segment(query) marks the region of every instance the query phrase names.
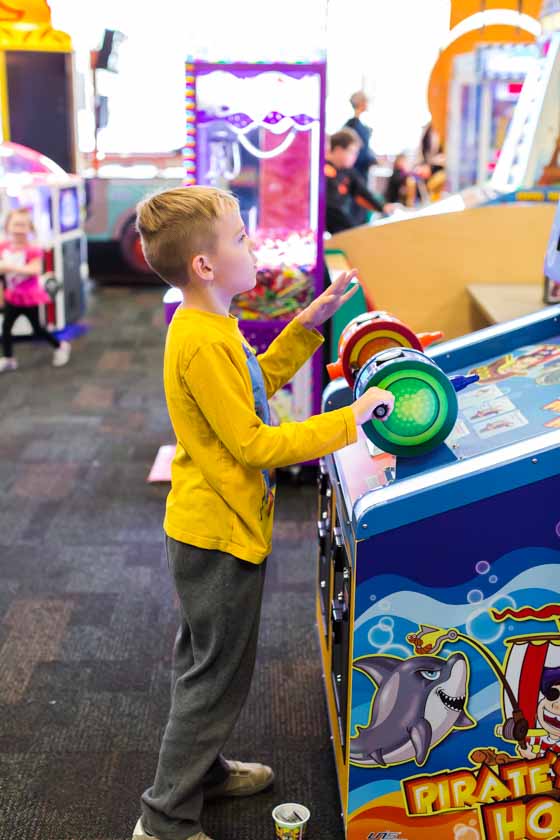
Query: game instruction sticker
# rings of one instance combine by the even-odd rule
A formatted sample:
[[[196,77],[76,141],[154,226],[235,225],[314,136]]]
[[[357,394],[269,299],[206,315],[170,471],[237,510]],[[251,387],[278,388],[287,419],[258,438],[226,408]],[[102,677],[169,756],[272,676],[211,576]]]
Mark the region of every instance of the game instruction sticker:
[[[513,411],[516,407],[514,403],[507,397],[503,396],[492,400],[486,401],[481,404],[472,404],[463,408],[463,413],[466,419],[473,423],[479,422],[491,418]]]
[[[469,405],[476,405],[486,401],[496,399],[503,396],[503,392],[496,384],[489,384],[478,387],[473,387],[467,391],[461,394],[458,398],[459,405],[461,410],[466,410]]]
[[[490,419],[482,423],[474,424],[474,428],[478,436],[484,439],[508,432],[519,428],[528,424],[528,420],[519,410],[515,410],[494,419]]]

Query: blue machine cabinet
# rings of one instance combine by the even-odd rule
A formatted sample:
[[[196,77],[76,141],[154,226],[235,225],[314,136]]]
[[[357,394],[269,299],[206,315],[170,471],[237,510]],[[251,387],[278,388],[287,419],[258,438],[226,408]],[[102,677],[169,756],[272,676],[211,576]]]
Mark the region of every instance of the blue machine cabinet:
[[[439,345],[428,353],[447,374],[479,373],[480,381],[459,396],[459,418],[448,440],[427,456],[402,460],[374,449],[365,437],[322,461],[319,484],[317,619],[345,829],[349,840],[389,837],[405,840],[508,840],[559,837],[560,828],[560,306]],[[324,392],[323,409],[329,411],[351,401],[351,391],[338,379]]]

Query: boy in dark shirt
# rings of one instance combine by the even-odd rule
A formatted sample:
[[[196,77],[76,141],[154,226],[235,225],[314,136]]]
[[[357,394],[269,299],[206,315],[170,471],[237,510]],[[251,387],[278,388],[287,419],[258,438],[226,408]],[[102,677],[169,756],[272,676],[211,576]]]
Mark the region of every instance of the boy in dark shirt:
[[[326,156],[325,168],[326,184],[326,230],[332,234],[358,225],[363,223],[363,209],[385,213],[391,210],[382,197],[372,193],[354,168],[362,141],[353,129],[345,128],[330,136],[330,148]]]

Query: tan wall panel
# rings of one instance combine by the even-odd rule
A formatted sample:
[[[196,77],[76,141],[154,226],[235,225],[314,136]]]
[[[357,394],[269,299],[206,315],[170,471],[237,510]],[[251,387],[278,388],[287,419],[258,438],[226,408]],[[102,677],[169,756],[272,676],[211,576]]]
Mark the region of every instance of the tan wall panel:
[[[442,329],[448,339],[481,327],[475,316],[466,287],[473,283],[506,284],[542,284],[544,256],[555,210],[555,204],[511,205],[481,207],[442,215],[421,217],[379,226],[364,226],[337,234],[330,239],[329,247],[344,250],[350,265],[358,269],[366,297],[375,308],[387,309],[417,331]]]

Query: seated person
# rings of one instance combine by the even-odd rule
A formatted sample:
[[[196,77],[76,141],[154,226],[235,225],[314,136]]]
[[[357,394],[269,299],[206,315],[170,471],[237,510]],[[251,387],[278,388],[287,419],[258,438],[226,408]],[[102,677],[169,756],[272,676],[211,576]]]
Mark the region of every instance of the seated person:
[[[332,234],[363,224],[363,210],[385,213],[392,211],[382,197],[371,192],[363,180],[353,168],[361,145],[361,140],[355,131],[346,127],[330,136],[330,146],[326,155],[325,171],[326,181],[326,230]]]
[[[401,203],[408,207],[413,207],[416,201],[417,195],[417,183],[416,179],[410,170],[407,154],[402,153],[396,156],[393,166],[393,171],[388,181],[385,194],[386,202],[397,203]]]

